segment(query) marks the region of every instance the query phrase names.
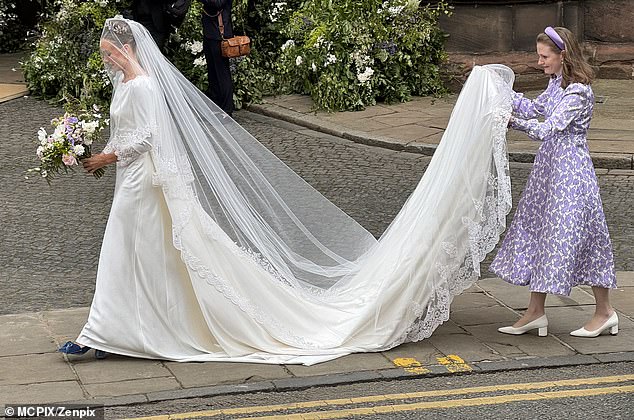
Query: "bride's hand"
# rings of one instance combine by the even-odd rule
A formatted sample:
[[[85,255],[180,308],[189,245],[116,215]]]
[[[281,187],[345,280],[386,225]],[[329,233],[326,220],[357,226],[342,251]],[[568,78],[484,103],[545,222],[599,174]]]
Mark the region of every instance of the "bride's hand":
[[[87,172],[92,174],[98,169],[113,163],[117,162],[117,157],[114,153],[106,154],[100,153],[89,158],[82,160],[83,167]]]

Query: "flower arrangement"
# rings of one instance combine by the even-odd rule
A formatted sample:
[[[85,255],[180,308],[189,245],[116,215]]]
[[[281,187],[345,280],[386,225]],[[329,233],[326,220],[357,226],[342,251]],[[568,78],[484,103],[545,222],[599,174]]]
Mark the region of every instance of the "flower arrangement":
[[[28,172],[36,172],[50,183],[54,177],[61,173],[67,173],[74,170],[73,166],[78,166],[81,160],[91,157],[92,153],[91,149],[94,142],[108,123],[108,120],[103,118],[98,107],[94,106],[91,112],[85,112],[77,116],[67,112],[62,117],[56,118],[51,121],[54,131],[50,134],[42,127],[38,132],[39,147],[37,147],[36,154],[40,162],[40,166],[28,170]],[[100,168],[93,173],[96,178],[104,176],[104,169]]]
[[[361,109],[378,101],[389,103],[407,101],[411,95],[442,94],[444,89],[439,70],[440,65],[446,58],[443,48],[444,37],[438,25],[438,16],[449,13],[449,7],[443,0],[425,5],[419,0],[342,0],[335,2],[328,0],[312,0],[304,3],[291,19],[285,30],[287,40],[280,47],[279,71],[283,79],[283,84],[292,92],[310,94],[316,108],[331,111]]]
[[[449,13],[450,7],[446,1],[423,2],[419,0],[233,0],[233,33],[250,35],[253,41],[252,54],[231,62],[236,110],[260,99],[264,95],[294,92],[311,95],[316,108],[332,111],[361,109],[380,101],[388,103],[406,101],[413,95],[439,95],[445,91],[440,75],[440,65],[446,57],[443,47],[444,36],[438,25],[438,16]],[[107,106],[112,88],[102,65],[98,49],[99,39],[104,21],[129,7],[130,0],[55,0],[47,3],[47,12],[40,28],[41,36],[34,46],[32,53],[22,65],[31,92],[35,95],[57,99],[76,98],[85,106],[95,103]],[[172,32],[165,48],[166,55],[183,74],[203,92],[207,89],[206,64],[202,50],[201,2],[193,2],[183,25]]]

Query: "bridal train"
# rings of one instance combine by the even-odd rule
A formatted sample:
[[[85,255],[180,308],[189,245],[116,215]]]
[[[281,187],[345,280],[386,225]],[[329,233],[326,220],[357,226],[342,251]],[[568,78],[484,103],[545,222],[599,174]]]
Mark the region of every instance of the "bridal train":
[[[442,140],[420,182],[391,224],[378,240],[301,179],[231,119],[225,116],[160,55],[144,27],[126,19],[109,19],[101,38],[120,50],[133,74],[112,71],[111,137],[105,152],[118,155],[115,193],[101,251],[95,295],[86,324],[76,342],[115,354],[178,361],[221,361],[311,365],[355,352],[383,351],[408,341],[424,340],[449,317],[451,299],[473,284],[480,274],[480,263],[498,242],[512,204],[505,135],[511,111],[512,70],[500,65],[476,66],[463,87]],[[134,41],[133,50],[123,48]]]

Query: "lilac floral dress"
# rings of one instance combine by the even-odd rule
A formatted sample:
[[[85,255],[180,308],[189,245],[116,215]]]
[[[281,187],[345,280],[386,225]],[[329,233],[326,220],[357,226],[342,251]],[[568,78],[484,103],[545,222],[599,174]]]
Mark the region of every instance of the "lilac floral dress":
[[[615,289],[616,283],[612,250],[596,176],[590,156],[586,138],[593,110],[594,96],[590,85],[572,83],[563,90],[561,77],[551,78],[548,88],[536,100],[530,100],[517,93],[514,98],[512,128],[523,131],[533,139],[542,142],[535,158],[534,165],[510,227],[499,251],[491,266],[491,270],[507,282],[518,285],[529,285],[531,291],[569,296],[572,287],[580,284]],[[543,123],[537,120],[538,115],[545,117]]]

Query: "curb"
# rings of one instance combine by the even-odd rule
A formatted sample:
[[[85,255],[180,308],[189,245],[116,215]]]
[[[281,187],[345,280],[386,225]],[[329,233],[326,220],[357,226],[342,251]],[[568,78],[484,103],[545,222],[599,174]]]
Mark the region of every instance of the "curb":
[[[102,405],[110,407],[141,404],[192,398],[207,398],[219,396],[234,395],[256,392],[277,392],[302,390],[314,387],[331,386],[378,381],[402,380],[483,373],[493,373],[518,370],[532,370],[544,368],[553,368],[611,363],[634,362],[634,351],[594,355],[559,356],[548,358],[531,358],[502,361],[483,361],[464,365],[472,368],[453,372],[448,371],[445,365],[436,365],[426,366],[427,373],[410,373],[401,368],[395,368],[341,373],[308,377],[295,377],[248,383],[220,385],[179,390],[161,391],[98,399],[60,402],[64,404],[83,405]]]
[[[29,90],[26,85],[22,84],[12,84],[0,83],[0,103],[2,103],[28,95],[29,95]],[[13,93],[7,93],[9,94],[3,92],[3,86],[19,86],[17,87],[23,86],[22,90],[15,90],[11,89]]]
[[[245,109],[248,111],[291,123],[300,126],[316,131],[342,138],[358,143],[392,150],[432,156],[438,145],[416,142],[404,143],[388,137],[374,136],[368,133],[347,129],[343,129],[339,126],[321,120],[313,116],[299,113],[275,106],[275,108],[259,104],[251,104]],[[634,169],[634,155],[624,155],[605,153],[590,153],[595,168],[630,170]],[[510,162],[527,163],[532,163],[535,157],[535,152],[509,152],[509,158]]]

